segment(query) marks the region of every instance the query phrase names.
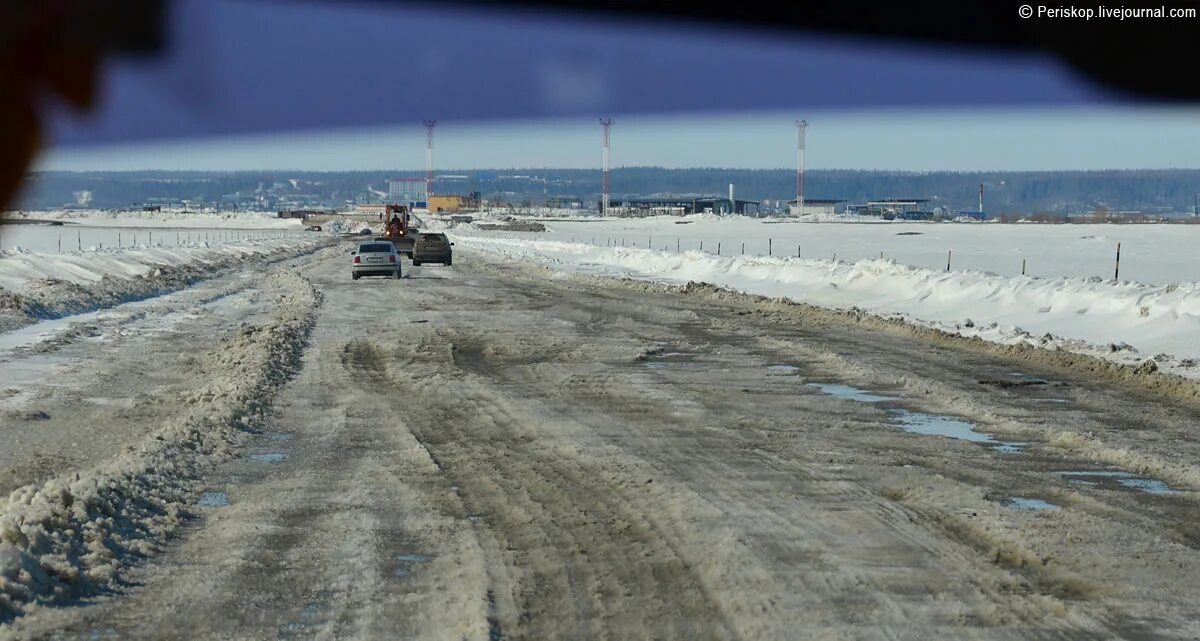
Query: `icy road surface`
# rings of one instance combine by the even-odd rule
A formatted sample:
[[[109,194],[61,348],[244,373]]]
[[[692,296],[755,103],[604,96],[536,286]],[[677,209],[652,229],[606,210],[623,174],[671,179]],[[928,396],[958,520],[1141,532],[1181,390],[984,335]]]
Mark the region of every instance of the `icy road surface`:
[[[1194,438],[1197,408],[1122,381],[1099,380],[1075,359],[1056,352],[1005,353],[1006,348],[717,291],[569,275],[462,250],[454,267],[408,267],[405,280],[349,280],[345,246],[198,284],[175,298],[170,312],[119,313],[9,347],[3,368],[24,367],[45,383],[14,388],[3,409],[0,485],[5,493],[24,485],[0,509],[0,639],[1174,639],[1200,636],[1200,443]]]

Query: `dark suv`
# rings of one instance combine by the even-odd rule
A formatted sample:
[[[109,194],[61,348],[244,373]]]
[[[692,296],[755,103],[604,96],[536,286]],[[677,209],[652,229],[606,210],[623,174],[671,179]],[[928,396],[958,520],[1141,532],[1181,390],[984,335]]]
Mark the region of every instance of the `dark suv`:
[[[418,266],[425,262],[432,262],[441,263],[447,266],[452,264],[452,248],[453,243],[449,241],[446,235],[441,233],[421,233],[415,238],[412,254],[412,261],[414,266]]]

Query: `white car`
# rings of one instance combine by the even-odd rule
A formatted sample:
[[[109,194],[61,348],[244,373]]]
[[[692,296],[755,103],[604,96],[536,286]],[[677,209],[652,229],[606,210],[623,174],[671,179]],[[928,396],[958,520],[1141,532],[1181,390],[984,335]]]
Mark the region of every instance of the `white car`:
[[[356,280],[363,276],[386,276],[397,279],[401,277],[401,266],[400,255],[393,244],[389,241],[379,241],[361,242],[353,253],[352,278]]]

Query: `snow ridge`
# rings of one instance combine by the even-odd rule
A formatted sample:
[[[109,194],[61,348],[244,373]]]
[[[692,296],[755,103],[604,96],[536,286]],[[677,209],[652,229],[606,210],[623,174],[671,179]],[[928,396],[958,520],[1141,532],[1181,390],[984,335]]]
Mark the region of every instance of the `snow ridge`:
[[[323,296],[312,283],[290,272],[276,272],[264,279],[263,291],[274,295],[275,307],[271,319],[261,325],[244,327],[197,361],[197,373],[208,385],[178,400],[184,414],[121,456],[89,470],[18,488],[0,502],[0,624],[22,613],[31,602],[60,603],[113,588],[123,568],[136,559],[153,553],[162,541],[182,523],[197,490],[195,484],[203,472],[217,462],[232,456],[237,446],[265,421],[268,407],[276,392],[301,368],[301,357]]]
[[[320,243],[308,238],[264,241],[245,241],[207,251],[190,249],[186,260],[173,264],[146,251],[131,250],[96,259],[88,276],[75,278],[55,277],[27,280],[19,289],[11,290],[0,287],[0,331],[9,331],[33,322],[93,311],[125,303],[161,295],[182,289],[223,270],[254,263],[281,261],[314,252],[334,241],[327,239]],[[48,254],[19,254],[0,258],[0,270],[20,268],[14,261],[51,262],[63,258]]]

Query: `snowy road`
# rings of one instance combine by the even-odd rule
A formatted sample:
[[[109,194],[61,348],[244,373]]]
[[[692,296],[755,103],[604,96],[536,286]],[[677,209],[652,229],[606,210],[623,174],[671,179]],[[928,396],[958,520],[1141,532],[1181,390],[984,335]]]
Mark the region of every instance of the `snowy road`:
[[[462,251],[453,267],[411,268],[405,281],[349,280],[343,247],[204,283],[172,304],[172,316],[121,315],[42,350],[13,346],[3,367],[41,368],[53,356],[59,384],[9,394],[4,440],[22,446],[0,454],[2,490],[89,469],[126,450],[136,463],[146,439],[197,441],[182,471],[156,466],[153,473],[185,489],[157,497],[166,513],[181,495],[199,518],[151,519],[139,555],[117,547],[114,579],[77,590],[87,607],[57,607],[71,599],[9,597],[22,613],[0,616],[0,638],[477,639],[634,638],[691,639],[1175,639],[1200,635],[1200,508],[1200,446],[1193,437],[1197,411],[1179,390],[1111,380],[1067,353],[1021,351],[699,287],[683,288],[562,274]],[[221,398],[270,407],[252,425],[255,434],[157,430],[185,405],[223,426]],[[6,512],[21,506],[0,503],[0,587],[54,583],[5,569]],[[262,350],[270,369],[296,376],[241,385]],[[297,361],[269,356],[290,349],[299,331],[309,338]],[[312,282],[318,294],[307,297],[295,273]],[[106,328],[132,328],[113,343]],[[229,381],[228,391],[211,392],[213,381]]]

